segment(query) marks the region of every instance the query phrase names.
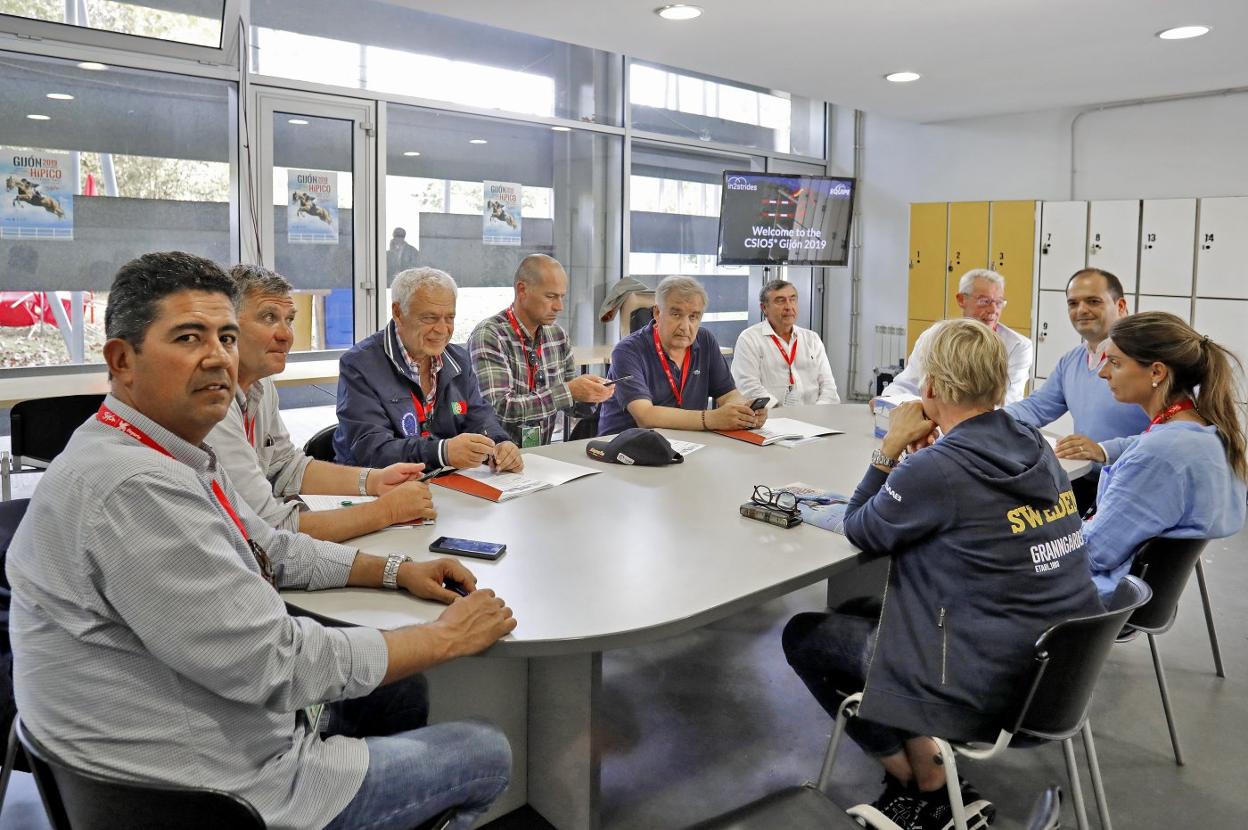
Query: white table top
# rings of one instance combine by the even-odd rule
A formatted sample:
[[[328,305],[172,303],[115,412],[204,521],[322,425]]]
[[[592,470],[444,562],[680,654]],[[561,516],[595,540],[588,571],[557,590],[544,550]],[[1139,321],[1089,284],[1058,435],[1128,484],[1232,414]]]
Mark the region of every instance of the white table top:
[[[679,465],[657,468],[605,464],[586,458],[583,441],[541,448],[540,453],[602,470],[599,474],[500,504],[441,488],[434,489],[439,516],[433,528],[392,528],[353,541],[369,553],[401,552],[429,560],[428,543],[441,534],[506,543],[509,551],[496,562],[464,559],[482,587],[494,588],[515,611],[519,626],[490,652],[502,656],[543,656],[626,647],[687,631],[812,583],[852,563],[857,552],[843,536],[807,524],[787,530],[739,516],[738,507],[750,497],[754,483],[778,487],[798,481],[850,495],[867,468],[873,447],[872,418],[864,405],[788,407],[783,415],[846,431],[797,448],[759,447],[712,433],[664,431],[672,437],[707,444]],[[436,619],[443,606],[402,593],[350,588],[316,592],[284,591],[287,602],[330,620],[387,629]]]

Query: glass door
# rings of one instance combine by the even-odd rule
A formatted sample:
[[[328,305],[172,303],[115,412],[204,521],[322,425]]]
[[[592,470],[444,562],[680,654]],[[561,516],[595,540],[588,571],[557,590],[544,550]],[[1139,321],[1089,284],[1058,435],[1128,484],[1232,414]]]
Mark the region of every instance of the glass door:
[[[243,228],[244,237],[253,236],[259,247],[258,261],[282,274],[294,285],[297,310],[295,353],[344,349],[376,330],[375,302],[376,276],[373,209],[376,154],[373,103],[321,95],[253,88],[255,168],[252,178],[255,188],[252,228]]]

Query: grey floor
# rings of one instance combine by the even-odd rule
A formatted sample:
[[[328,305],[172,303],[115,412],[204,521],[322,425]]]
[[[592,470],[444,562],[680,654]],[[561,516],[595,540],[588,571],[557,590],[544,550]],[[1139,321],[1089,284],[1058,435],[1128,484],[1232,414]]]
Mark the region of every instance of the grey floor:
[[[786,665],[779,647],[780,631],[791,614],[824,606],[823,586],[812,586],[745,614],[682,637],[639,648],[609,653],[604,660],[606,711],[602,789],[604,830],[679,828],[780,788],[816,777],[832,724]],[[1092,719],[1114,823],[1117,828],[1248,828],[1248,751],[1248,532],[1210,545],[1204,556],[1228,677],[1215,677],[1195,580],[1188,587],[1175,628],[1159,639],[1188,759],[1185,768],[1174,765],[1146,640],[1116,646],[1104,671],[1092,709]],[[1048,745],[1035,749],[1010,751],[997,761],[965,764],[964,773],[1000,808],[995,828],[1019,829],[1033,799],[1050,782],[1066,783],[1060,747]],[[875,798],[881,773],[847,741],[839,756],[831,798],[844,806]],[[0,830],[48,827],[31,778],[18,772],[14,778],[0,818]],[[297,442],[333,419],[331,407],[316,407],[287,420]],[[497,822],[499,830],[543,830],[547,825],[528,810]],[[1073,813],[1067,804],[1062,825],[1073,828]],[[25,476],[21,491],[30,489],[36,476]]]

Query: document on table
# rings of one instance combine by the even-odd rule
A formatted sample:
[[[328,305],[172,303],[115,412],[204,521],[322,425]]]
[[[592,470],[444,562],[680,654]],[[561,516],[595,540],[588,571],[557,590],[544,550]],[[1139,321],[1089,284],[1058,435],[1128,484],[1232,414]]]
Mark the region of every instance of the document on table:
[[[501,502],[542,490],[561,485],[576,479],[601,472],[595,469],[534,454],[523,454],[524,468],[520,473],[490,471],[488,466],[462,470],[432,479],[431,483],[497,502]]]
[[[769,418],[765,424],[757,429],[745,430],[717,431],[722,435],[762,446],[774,444],[791,447],[807,443],[825,435],[839,434],[843,431],[816,425],[790,418]]]
[[[300,494],[299,498],[311,511],[322,511],[333,510],[368,503],[376,500],[376,496],[304,494]],[[418,519],[411,522],[397,523],[394,527],[431,525],[435,523],[435,519]]]
[[[684,457],[705,447],[705,445],[697,443],[672,439],[668,439],[671,446],[674,451],[679,453]]]

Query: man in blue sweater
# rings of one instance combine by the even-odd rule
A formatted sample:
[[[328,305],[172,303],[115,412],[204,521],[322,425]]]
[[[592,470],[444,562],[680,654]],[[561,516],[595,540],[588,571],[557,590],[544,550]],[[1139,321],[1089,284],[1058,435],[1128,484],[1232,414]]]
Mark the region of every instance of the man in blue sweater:
[[[1084,342],[1064,355],[1043,385],[1027,398],[1007,405],[1005,410],[1022,422],[1037,427],[1049,424],[1067,412],[1072,416],[1075,433],[1058,440],[1055,450],[1058,457],[1083,460],[1098,458],[1102,454],[1095,446],[1106,440],[1139,434],[1148,426],[1148,417],[1141,407],[1116,401],[1106,383],[1098,374],[1105,361],[1110,327],[1129,312],[1120,279],[1107,271],[1089,268],[1077,272],[1070,278],[1066,289],[1069,317],[1076,331],[1084,338]],[[1093,465],[1090,472],[1071,483],[1081,514],[1094,504],[1100,475],[1100,465]]]

